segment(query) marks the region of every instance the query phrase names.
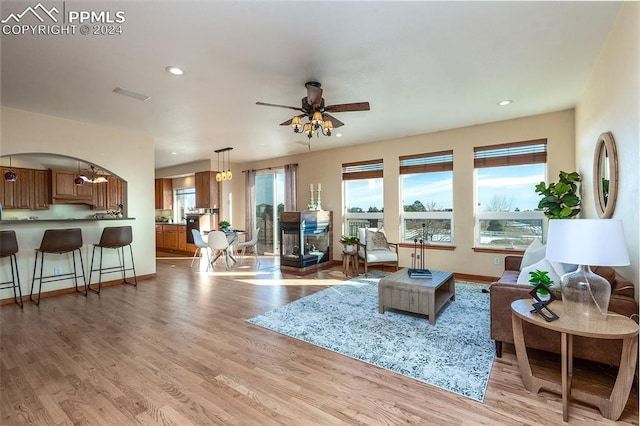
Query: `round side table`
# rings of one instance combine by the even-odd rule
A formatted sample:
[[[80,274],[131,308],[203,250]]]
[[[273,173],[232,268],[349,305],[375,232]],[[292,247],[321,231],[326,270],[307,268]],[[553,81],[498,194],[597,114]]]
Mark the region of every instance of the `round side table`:
[[[563,420],[568,422],[568,401],[570,397],[596,406],[606,419],[617,420],[624,409],[630,394],[638,353],[638,324],[629,318],[610,312],[606,321],[585,321],[566,313],[562,302],[549,304],[549,308],[559,316],[558,320],[548,322],[532,310],[532,301],[525,299],[515,301],[511,304],[514,341],[518,364],[526,389],[535,394],[542,388],[561,393],[563,402]],[[623,341],[620,365],[615,383],[609,398],[578,389],[571,389],[573,373],[573,335],[605,340],[619,339]],[[526,349],[523,331],[523,322],[561,333],[561,384],[533,376]]]

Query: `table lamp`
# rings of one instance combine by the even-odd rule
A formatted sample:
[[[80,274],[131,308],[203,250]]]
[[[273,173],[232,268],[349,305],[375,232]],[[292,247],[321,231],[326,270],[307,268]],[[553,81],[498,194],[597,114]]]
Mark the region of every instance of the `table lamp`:
[[[576,271],[565,274],[561,278],[561,291],[566,313],[585,320],[606,320],[611,291],[611,287],[607,280],[592,272],[589,265],[606,266],[625,266],[630,264],[623,231],[622,221],[618,219],[555,219],[549,221],[546,254],[546,258],[552,261],[579,265]]]

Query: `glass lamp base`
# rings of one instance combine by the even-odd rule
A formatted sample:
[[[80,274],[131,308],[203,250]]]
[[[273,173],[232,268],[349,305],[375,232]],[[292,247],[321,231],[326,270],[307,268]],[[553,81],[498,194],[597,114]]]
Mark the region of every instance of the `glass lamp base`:
[[[577,319],[592,320],[606,320],[611,291],[611,286],[607,280],[591,271],[589,265],[580,265],[576,271],[563,275],[561,279],[561,288],[563,303],[565,306],[565,313]]]

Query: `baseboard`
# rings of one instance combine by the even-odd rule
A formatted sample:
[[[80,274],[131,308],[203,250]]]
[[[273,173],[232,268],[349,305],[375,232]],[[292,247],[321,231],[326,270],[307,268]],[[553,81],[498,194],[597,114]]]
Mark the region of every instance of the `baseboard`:
[[[40,297],[41,299],[46,298],[59,296],[76,292],[75,287],[69,287],[69,288],[47,291],[41,293]],[[122,279],[104,281],[101,283],[101,287],[109,287],[113,286],[124,285]],[[137,280],[140,281],[151,279],[156,277],[155,273],[152,274],[140,275],[137,276]],[[0,299],[0,306],[5,305],[11,304],[15,303],[13,297],[8,297],[10,298]],[[27,296],[23,294],[22,299],[23,303],[26,303],[30,301],[28,293]],[[127,279],[132,279],[132,277],[127,277]],[[96,285],[98,283],[92,283],[92,285]]]

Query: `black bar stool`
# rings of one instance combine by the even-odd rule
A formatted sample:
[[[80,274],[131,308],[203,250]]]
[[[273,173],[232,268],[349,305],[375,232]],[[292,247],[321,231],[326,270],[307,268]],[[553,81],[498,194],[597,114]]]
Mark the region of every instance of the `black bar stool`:
[[[33,276],[31,286],[30,298],[33,302],[33,293],[35,280],[39,279],[38,297],[36,303],[39,306],[42,286],[42,283],[59,281],[73,278],[75,282],[75,288],[78,293],[78,278],[82,278],[84,282],[84,295],[87,296],[87,287],[81,250],[83,244],[82,239],[82,233],[80,228],[45,230],[40,247],[36,249]],[[43,276],[43,269],[45,257],[45,253],[54,254],[72,254],[73,272],[56,275]],[[77,250],[80,258],[80,263],[82,270],[82,275],[78,275],[75,254]],[[37,264],[40,256],[40,265],[39,276],[36,276]]]
[[[20,279],[18,270],[16,254],[18,251],[18,246],[15,231],[11,230],[6,230],[4,231],[0,231],[0,258],[4,258],[9,257],[11,268],[11,281],[0,282],[0,289],[7,289],[11,287],[13,288],[14,298],[14,302],[19,305],[22,310],[23,306]],[[16,293],[16,288],[18,289],[18,293]]]
[[[101,288],[102,274],[118,272],[122,272],[123,282],[137,287],[137,280],[132,249],[131,245],[132,241],[132,226],[120,226],[118,227],[104,227],[100,241],[93,246],[89,280],[89,290],[93,291],[99,294]],[[118,266],[107,267],[103,267],[103,248],[114,249],[118,252]],[[98,290],[91,289],[91,279],[93,271],[99,271]],[[126,268],[124,250],[127,245],[130,251],[131,264],[131,268]],[[95,248],[100,248],[100,254],[99,267],[94,269]],[[133,271],[134,283],[128,282],[126,278],[126,271]]]

